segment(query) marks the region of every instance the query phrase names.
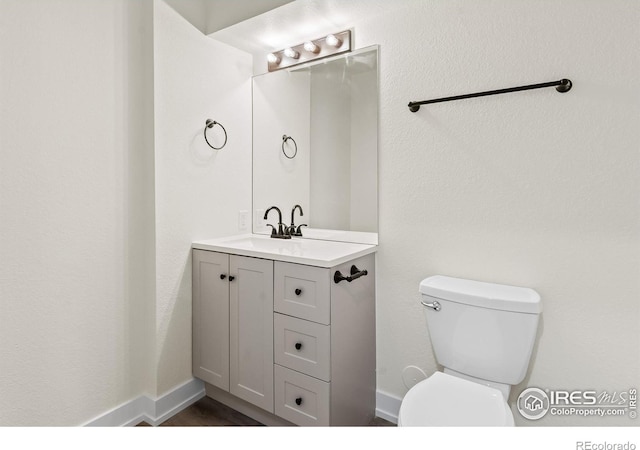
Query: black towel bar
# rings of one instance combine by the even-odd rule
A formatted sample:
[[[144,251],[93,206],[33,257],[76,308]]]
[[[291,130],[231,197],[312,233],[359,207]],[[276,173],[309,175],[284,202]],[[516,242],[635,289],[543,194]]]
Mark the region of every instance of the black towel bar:
[[[469,94],[447,97],[435,99],[416,102],[409,102],[408,106],[411,112],[417,112],[420,108],[421,105],[472,98],[507,93],[526,90],[536,89],[555,86],[557,91],[561,93],[568,92],[572,86],[571,80],[567,79],[562,79],[557,81],[535,84],[502,89]]]
[[[344,277],[339,270],[334,273],[334,283],[338,283],[341,281],[346,280],[347,282],[351,282],[356,279],[368,274],[368,270],[360,270],[353,264],[350,269],[350,276]]]

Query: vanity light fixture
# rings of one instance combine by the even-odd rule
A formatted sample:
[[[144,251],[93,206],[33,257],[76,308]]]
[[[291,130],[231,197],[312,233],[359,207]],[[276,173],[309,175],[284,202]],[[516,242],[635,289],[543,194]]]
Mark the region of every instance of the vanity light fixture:
[[[311,61],[351,51],[351,30],[346,30],[341,32],[331,34],[317,39],[305,41],[305,42],[288,48],[270,53],[267,57],[269,72],[289,67]]]

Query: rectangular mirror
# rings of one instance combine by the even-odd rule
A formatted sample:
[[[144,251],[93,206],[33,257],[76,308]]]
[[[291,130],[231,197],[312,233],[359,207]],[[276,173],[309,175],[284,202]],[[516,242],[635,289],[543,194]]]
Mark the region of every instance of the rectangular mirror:
[[[277,211],[271,211],[267,221],[263,220],[264,213],[270,206],[277,206],[282,212],[283,226],[291,226],[293,206],[300,205],[304,215],[295,212],[295,225],[308,224],[301,228],[304,238],[331,240],[374,244],[378,243],[377,147],[378,121],[378,46],[373,46],[343,55],[279,71],[253,77],[253,233],[268,234],[271,230],[267,223],[278,226]]]

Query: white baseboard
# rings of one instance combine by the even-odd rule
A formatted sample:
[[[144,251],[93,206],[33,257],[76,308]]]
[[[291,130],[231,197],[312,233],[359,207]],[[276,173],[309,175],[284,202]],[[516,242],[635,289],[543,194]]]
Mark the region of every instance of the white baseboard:
[[[136,398],[119,406],[84,424],[84,426],[94,426],[111,427],[122,426],[134,426],[143,421],[153,426],[158,425],[205,396],[204,382],[195,378],[154,400],[145,395]],[[402,399],[385,392],[378,390],[376,394],[376,416],[397,424],[399,411]]]
[[[143,421],[155,427],[205,396],[204,383],[197,379],[192,379],[154,400],[145,395],[131,400],[115,408],[88,422],[83,426],[134,426]]]
[[[384,419],[396,424],[398,423],[398,417],[402,398],[397,397],[383,391],[378,390],[376,393],[376,416]]]

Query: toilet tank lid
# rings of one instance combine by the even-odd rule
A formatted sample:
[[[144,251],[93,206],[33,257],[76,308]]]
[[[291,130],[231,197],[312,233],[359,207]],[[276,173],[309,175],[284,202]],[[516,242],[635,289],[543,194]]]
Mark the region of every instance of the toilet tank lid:
[[[419,289],[421,294],[449,301],[481,307],[500,310],[535,314],[539,314],[542,310],[540,295],[532,289],[449,277],[440,275],[435,275],[421,281]]]

